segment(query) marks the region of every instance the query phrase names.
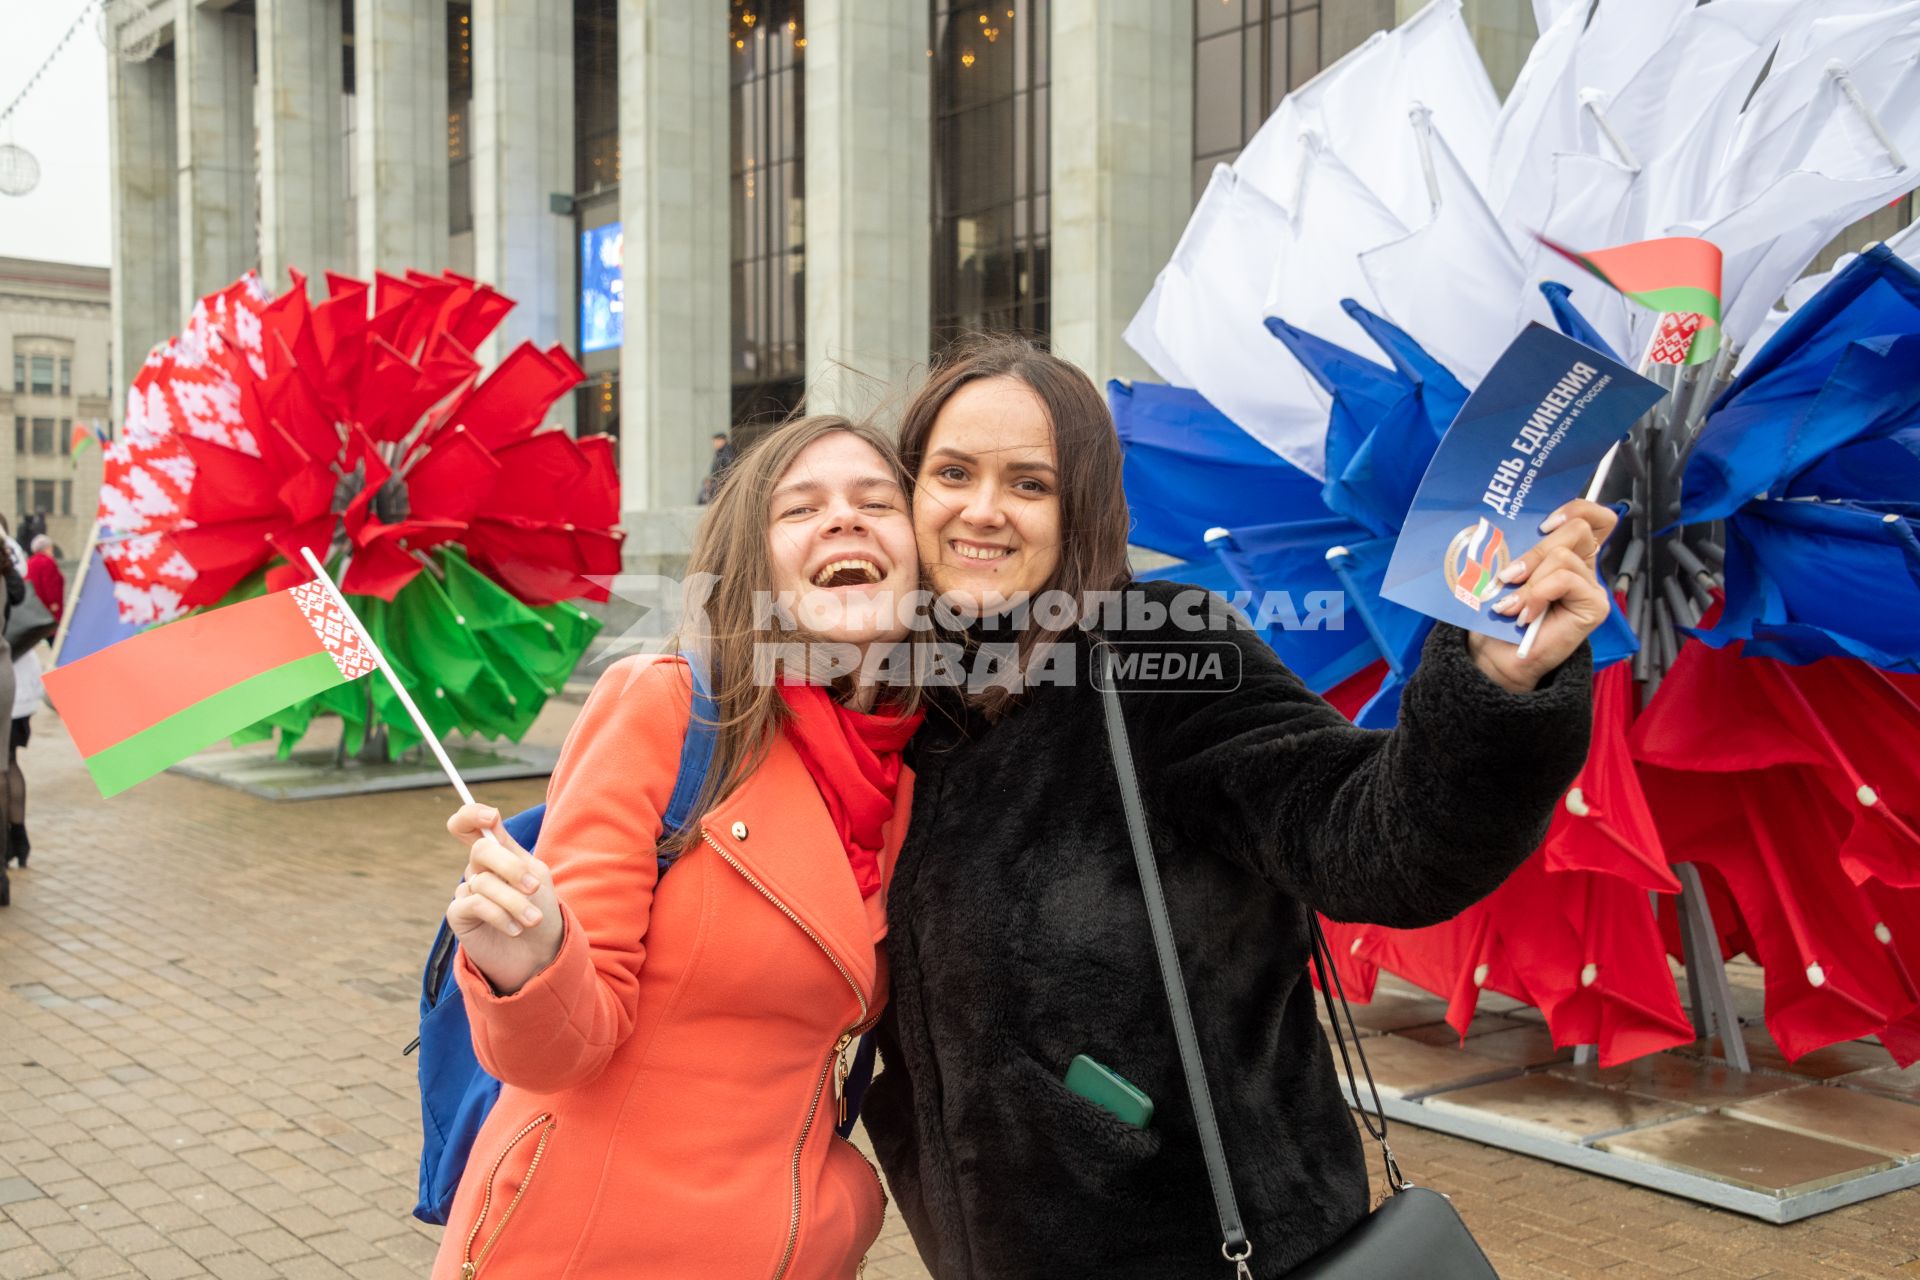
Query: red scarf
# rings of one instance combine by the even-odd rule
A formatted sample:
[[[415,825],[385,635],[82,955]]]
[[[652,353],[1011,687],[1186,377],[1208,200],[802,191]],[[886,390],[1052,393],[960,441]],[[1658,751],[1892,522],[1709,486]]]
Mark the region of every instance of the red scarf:
[[[781,692],[793,715],[787,733],[812,777],[841,838],[863,900],[881,888],[880,855],[884,842],[884,828],[895,812],[895,794],[902,767],[900,752],[922,721],[921,714],[899,717],[861,713],[841,705],[824,686],[800,683],[782,684]]]

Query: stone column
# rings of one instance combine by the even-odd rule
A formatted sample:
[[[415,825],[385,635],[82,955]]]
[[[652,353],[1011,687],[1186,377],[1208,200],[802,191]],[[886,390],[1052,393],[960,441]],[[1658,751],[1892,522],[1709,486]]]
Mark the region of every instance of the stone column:
[[[178,297],[183,318],[197,299],[228,284],[258,263],[253,150],[254,19],[189,2],[177,9],[174,46],[177,101],[178,190],[180,232]]]
[[[519,0],[476,0],[473,11],[473,159],[475,275],[518,303],[479,354],[488,365],[523,340],[574,347],[577,312],[577,275],[573,217],[551,211],[550,196],[574,192],[573,23],[570,5],[528,5]],[[555,414],[572,423],[572,396],[555,405]]]
[[[359,274],[369,278],[376,269],[398,274],[411,267],[435,274],[448,264],[448,113],[446,7],[444,0],[353,0],[356,134],[355,181],[355,247]],[[567,6],[521,4],[513,7],[529,11]]]
[[[1112,377],[1153,376],[1149,368],[1124,342],[1121,334],[1174,248],[1191,210],[1193,32],[1191,5],[1156,0],[1051,0],[1051,290],[1053,351],[1083,368],[1099,384]]]
[[[619,16],[620,127],[622,155],[620,202],[624,241],[625,317],[620,369],[620,460],[625,506],[636,510],[690,505],[709,457],[708,437],[730,423],[729,239],[727,6],[719,4],[622,1]]]
[[[928,19],[923,5],[865,3],[860,0],[810,0],[807,8],[805,64],[806,286],[807,405],[810,411],[860,414],[874,410],[880,398],[924,362],[928,353],[930,298],[930,61],[925,56]]]
[[[186,318],[179,308],[180,278],[175,136],[176,64],[171,58],[150,57],[136,63],[108,56],[111,200],[114,269],[111,274],[110,295],[113,320],[111,356],[112,413],[116,426],[123,420],[125,391],[152,347],[179,330]]]
[[[262,275],[270,292],[286,289],[288,268],[305,272],[316,297],[324,290],[323,272],[352,270],[346,254],[342,16],[341,0],[268,0],[257,7],[258,121],[260,163],[260,251]]]

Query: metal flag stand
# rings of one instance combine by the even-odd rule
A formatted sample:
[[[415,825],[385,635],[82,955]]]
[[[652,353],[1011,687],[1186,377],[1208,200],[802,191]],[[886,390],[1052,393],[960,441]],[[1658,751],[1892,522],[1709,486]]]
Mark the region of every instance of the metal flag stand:
[[[1626,504],[1626,536],[1602,553],[1602,575],[1625,600],[1625,615],[1640,645],[1631,666],[1642,710],[1649,704],[1680,655],[1680,628],[1697,624],[1715,602],[1714,592],[1724,587],[1724,531],[1718,522],[1682,526],[1681,480],[1710,408],[1733,379],[1739,351],[1724,340],[1712,361],[1696,365],[1664,366],[1643,362],[1642,371],[1668,387],[1671,394],[1637,423],[1618,453],[1625,466],[1615,469],[1600,490],[1600,501]],[[1682,887],[1678,903],[1683,962],[1694,1029],[1702,1041],[1718,1036],[1724,1061],[1743,1073],[1751,1069],[1710,906],[1697,867],[1685,862],[1672,865]]]

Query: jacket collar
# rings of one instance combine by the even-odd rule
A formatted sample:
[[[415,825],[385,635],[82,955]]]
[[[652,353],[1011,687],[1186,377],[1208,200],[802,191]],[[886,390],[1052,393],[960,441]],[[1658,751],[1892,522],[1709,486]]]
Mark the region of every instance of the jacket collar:
[[[883,888],[870,899],[862,899],[842,843],[812,777],[783,733],[779,734],[747,783],[710,811],[701,822],[703,838],[730,860],[729,874],[746,874],[769,899],[771,909],[785,908],[810,933],[855,980],[871,1006],[877,1004],[878,973],[876,947],[886,934],[885,885],[896,863],[911,806],[911,772],[904,769],[881,857]]]

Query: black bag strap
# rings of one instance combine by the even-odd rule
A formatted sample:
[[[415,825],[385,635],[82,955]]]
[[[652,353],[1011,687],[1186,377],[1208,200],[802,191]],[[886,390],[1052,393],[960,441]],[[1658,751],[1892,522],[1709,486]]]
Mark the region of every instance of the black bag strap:
[[[1222,1255],[1236,1266],[1236,1280],[1252,1280],[1248,1262],[1253,1250],[1242,1222],[1202,1060],[1159,873],[1147,828],[1130,746],[1115,683],[1111,649],[1102,645],[1100,690],[1110,746],[1161,975],[1223,1239]],[[1355,1103],[1360,1097],[1333,1003],[1336,992],[1372,1095],[1375,1113],[1361,1112],[1368,1133],[1382,1146],[1390,1184],[1396,1192],[1409,1184],[1402,1178],[1386,1138],[1386,1117],[1316,915],[1307,908],[1312,955]]]

